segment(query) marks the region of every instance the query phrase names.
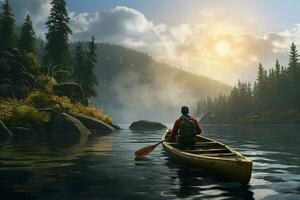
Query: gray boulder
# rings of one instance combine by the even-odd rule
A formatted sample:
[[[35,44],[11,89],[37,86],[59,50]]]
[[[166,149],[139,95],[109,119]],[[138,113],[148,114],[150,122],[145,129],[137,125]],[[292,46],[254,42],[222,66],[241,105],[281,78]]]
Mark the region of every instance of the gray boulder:
[[[130,128],[132,130],[160,130],[165,129],[168,127],[163,124],[159,122],[150,121],[146,120],[142,120],[134,122],[130,125],[129,129]]]
[[[0,81],[0,85],[3,84],[12,84],[12,81],[9,79],[1,79]]]
[[[12,140],[14,141],[18,141],[22,142],[27,141],[33,141],[37,138],[38,132],[33,129],[25,127],[12,127],[11,129],[13,133]]]
[[[4,84],[0,84],[0,96],[3,97],[13,97],[15,96],[14,91],[14,86],[12,84],[2,83]]]
[[[12,135],[12,133],[6,125],[0,120],[0,141],[5,141],[9,139]]]
[[[109,123],[108,124],[117,130],[121,130],[123,129],[119,126],[111,122]]]
[[[71,101],[76,103],[80,103],[84,105],[88,105],[88,101],[84,94],[83,90],[82,89],[79,84],[73,83],[64,83],[56,85],[53,87],[54,93],[58,96],[66,96],[71,99]]]
[[[24,97],[30,91],[28,87],[25,85],[15,85],[3,83],[4,84],[0,84],[0,96],[4,97],[17,98],[19,99]]]
[[[24,72],[22,72],[18,75],[18,79],[21,80],[26,81],[27,84],[31,87],[35,87],[37,81],[36,80],[33,74],[23,71]]]
[[[90,130],[95,133],[103,133],[112,132],[116,130],[114,127],[106,123],[94,118],[88,116],[77,114],[78,115],[72,115],[77,119],[85,126]]]
[[[25,85],[17,85],[15,86],[14,87],[14,97],[18,99],[24,98],[30,91],[30,87],[29,87]]]
[[[64,142],[64,141],[73,142],[78,142],[83,138],[84,138],[88,137],[91,133],[79,120],[65,113],[63,113],[59,115],[51,122],[50,127],[49,139],[53,141]]]

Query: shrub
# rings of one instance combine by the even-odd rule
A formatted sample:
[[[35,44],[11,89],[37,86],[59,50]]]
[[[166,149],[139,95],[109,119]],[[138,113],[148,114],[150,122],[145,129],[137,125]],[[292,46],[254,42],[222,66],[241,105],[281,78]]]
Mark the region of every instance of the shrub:
[[[104,122],[109,122],[111,121],[110,117],[104,114],[100,111],[94,108],[91,108],[78,103],[73,104],[69,98],[65,96],[61,97],[54,95],[46,94],[39,91],[34,91],[25,99],[25,103],[33,107],[38,108],[51,108],[57,110],[63,109],[64,110],[68,111],[72,114],[81,114],[95,118],[100,120]]]
[[[35,108],[29,105],[28,105],[21,100],[11,99],[0,99],[0,118],[3,122],[9,126],[23,126],[27,124],[41,124],[47,122],[50,118],[49,114],[44,112],[40,112]]]
[[[37,77],[37,87],[38,91],[39,91],[43,93],[49,94],[53,94],[53,88],[55,84],[56,86],[57,82],[53,77],[52,77],[44,75],[41,75]]]
[[[100,120],[107,123],[111,122],[111,120],[109,116],[102,113],[98,110],[97,109],[88,107],[78,103],[76,104],[74,104],[70,110],[71,113],[74,114],[80,114],[92,117]]]
[[[34,74],[36,75],[40,73],[41,67],[35,54],[31,53],[26,53],[23,55],[24,59],[24,64],[30,73]]]
[[[66,97],[60,97],[55,95],[47,94],[39,91],[35,91],[30,94],[29,94],[25,100],[25,103],[32,106],[36,108],[41,108],[64,109],[68,109],[68,110],[73,106],[70,99]]]

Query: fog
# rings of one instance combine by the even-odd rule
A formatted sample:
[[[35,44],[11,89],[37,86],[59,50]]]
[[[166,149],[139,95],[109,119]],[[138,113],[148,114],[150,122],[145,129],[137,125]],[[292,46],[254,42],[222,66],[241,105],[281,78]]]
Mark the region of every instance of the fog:
[[[120,99],[122,103],[123,109],[117,111],[117,113],[113,112],[112,115],[117,120],[124,122],[128,122],[140,119],[145,119],[156,120],[165,122],[169,122],[175,119],[178,114],[178,111],[181,105],[186,105],[191,106],[195,103],[196,99],[196,94],[192,95],[178,84],[173,81],[175,79],[168,77],[155,77],[153,84],[149,83],[136,84],[140,80],[144,78],[139,75],[140,74],[134,73],[118,77],[114,83],[114,86],[117,92],[116,98]]]
[[[161,66],[152,67],[146,69],[148,70],[142,72],[138,70],[129,70],[119,74],[119,75],[112,80],[110,89],[111,91],[102,91],[98,98],[99,99],[97,105],[104,110],[103,111],[111,116],[113,121],[120,123],[130,123],[134,121],[144,119],[168,123],[173,122],[176,118],[180,116],[180,108],[184,105],[190,107],[190,113],[193,114],[194,108],[199,97],[214,96],[224,92],[228,92],[230,88],[219,83],[206,78],[196,76],[176,69],[161,68]],[[109,101],[103,101],[103,95],[108,95],[105,97]]]

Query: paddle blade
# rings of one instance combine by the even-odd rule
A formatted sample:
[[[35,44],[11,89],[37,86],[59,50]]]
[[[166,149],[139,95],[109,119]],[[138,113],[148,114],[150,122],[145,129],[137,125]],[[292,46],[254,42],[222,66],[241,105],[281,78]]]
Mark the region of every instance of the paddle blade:
[[[139,158],[145,157],[147,155],[153,151],[157,145],[152,145],[142,148],[135,152],[135,156]]]

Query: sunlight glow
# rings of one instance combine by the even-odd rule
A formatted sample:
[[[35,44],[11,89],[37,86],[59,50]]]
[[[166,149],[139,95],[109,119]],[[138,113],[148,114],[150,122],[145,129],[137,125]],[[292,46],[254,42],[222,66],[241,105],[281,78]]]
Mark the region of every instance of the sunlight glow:
[[[231,48],[230,44],[226,41],[220,41],[216,44],[215,49],[216,53],[221,56],[227,56],[230,52]]]

